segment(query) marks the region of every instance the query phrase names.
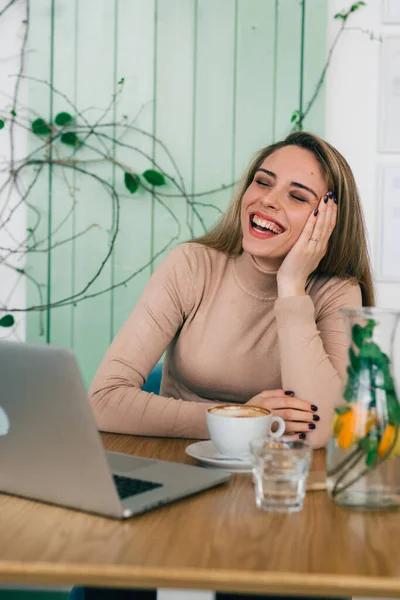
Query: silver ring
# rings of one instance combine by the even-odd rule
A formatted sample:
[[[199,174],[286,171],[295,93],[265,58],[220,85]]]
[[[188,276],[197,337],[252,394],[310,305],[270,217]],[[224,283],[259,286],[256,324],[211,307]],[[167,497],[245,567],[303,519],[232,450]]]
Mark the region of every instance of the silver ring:
[[[310,237],[309,241],[318,242],[319,242],[321,238],[316,238]]]

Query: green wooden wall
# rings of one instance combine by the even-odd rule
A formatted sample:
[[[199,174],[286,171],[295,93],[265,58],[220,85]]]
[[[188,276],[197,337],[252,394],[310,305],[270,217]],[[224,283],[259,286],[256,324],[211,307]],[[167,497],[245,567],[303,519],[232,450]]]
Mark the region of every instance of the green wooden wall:
[[[29,80],[29,106],[34,113],[52,121],[58,111],[74,112],[62,92],[94,124],[122,86],[117,83],[124,77],[123,92],[102,122],[111,124],[126,115],[129,122],[160,139],[174,158],[189,195],[220,187],[238,179],[256,150],[289,133],[292,112],[307,103],[313,92],[326,58],[326,0],[42,0],[35,2],[31,16],[27,72],[30,77],[50,82],[54,89],[33,80]],[[171,247],[210,226],[230,199],[231,188],[195,198],[195,211],[182,196],[159,198],[143,190],[132,196],[124,186],[123,175],[111,162],[87,162],[84,167],[116,186],[120,204],[119,231],[114,249],[99,276],[83,296],[104,290],[138,273],[129,282],[109,292],[68,305],[28,314],[27,340],[56,343],[74,348],[87,386],[112,339],[131,311],[152,271]],[[29,253],[26,267],[33,280],[28,283],[28,307],[42,302],[50,304],[72,296],[84,289],[106,256],[114,229],[111,194],[93,177],[55,166],[41,172],[30,199],[29,224],[34,224],[41,215],[36,237],[46,239],[51,232],[51,252]],[[138,173],[152,167],[152,161],[178,180],[178,174],[164,148],[151,137],[131,130],[121,140],[139,151],[105,141],[110,157],[118,159]],[[308,129],[323,135],[324,99],[322,92],[304,125]],[[97,155],[86,145],[75,156],[90,161]],[[73,151],[65,147],[53,152],[53,159],[68,156],[74,159]],[[173,196],[177,192],[171,182],[160,191]],[[89,141],[99,148],[102,142],[92,135]],[[56,245],[72,236],[73,242]],[[91,227],[84,236],[79,233]]]

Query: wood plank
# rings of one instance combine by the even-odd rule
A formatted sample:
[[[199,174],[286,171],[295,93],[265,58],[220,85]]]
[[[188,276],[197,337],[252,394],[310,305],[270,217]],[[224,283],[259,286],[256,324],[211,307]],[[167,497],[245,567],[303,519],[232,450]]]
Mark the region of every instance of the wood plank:
[[[193,183],[195,192],[204,192],[232,182],[232,155],[233,133],[232,129],[234,100],[235,15],[237,11],[236,3],[229,0],[219,0],[217,4],[212,0],[199,0],[198,5],[196,37],[197,35],[196,54],[195,107],[194,140]],[[194,230],[197,235],[204,233],[202,219],[208,229],[220,215],[215,209],[199,204],[198,209],[201,219],[194,218]],[[224,211],[231,195],[231,188],[199,199],[202,204],[212,203]]]
[[[30,37],[28,41],[28,57],[26,73],[32,78],[49,82],[51,78],[51,48],[50,44],[52,27],[51,14],[51,0],[44,0],[30,15]],[[50,190],[49,183],[49,167],[44,167],[35,184],[29,197],[29,203],[33,205],[34,209],[27,209],[27,227],[34,229],[34,240],[47,240],[48,232],[49,197]],[[49,279],[47,253],[29,253],[27,257],[26,266],[27,273],[36,280],[41,287],[42,297],[37,286],[28,277],[26,286],[27,302],[28,307],[46,304]],[[49,121],[50,115],[51,92],[48,86],[38,81],[31,80],[27,83],[28,87],[29,108],[31,111],[30,118],[40,117]],[[46,311],[41,312],[27,312],[26,325],[26,338],[33,342],[42,343],[46,341],[47,333]],[[28,133],[28,151],[31,152],[43,146],[44,141]],[[29,169],[28,186],[37,173],[33,169]],[[43,149],[39,155],[43,159]],[[48,246],[46,242],[41,248]]]
[[[185,0],[158,0],[157,15],[157,49],[155,83],[156,89],[155,112],[155,133],[168,150],[171,156],[157,143],[154,148],[156,162],[177,181],[180,187],[185,189],[188,194],[192,191],[193,129],[193,121],[195,105],[194,101],[195,55],[195,26],[196,4]],[[154,254],[158,254],[166,245],[171,244],[155,261],[154,268],[176,244],[191,238],[190,224],[191,210],[186,199],[174,184],[170,184],[155,191],[173,195],[181,194],[179,197],[160,197],[165,207],[155,199],[153,223]]]
[[[50,284],[52,301],[55,302],[71,296],[74,292],[75,256],[75,240],[63,242],[74,237],[80,228],[80,224],[76,222],[75,210],[77,177],[73,170],[59,166],[53,166],[52,205],[52,243],[51,258],[52,266]],[[54,86],[61,94],[65,94],[73,104],[77,95],[76,76],[77,47],[79,30],[76,26],[77,18],[77,3],[64,0],[55,4],[54,25]],[[73,330],[73,307],[69,305],[51,310],[51,320],[50,339],[52,343],[74,347]],[[76,120],[75,111],[65,98],[58,94],[53,94],[53,107],[54,118],[60,112],[68,112]],[[54,145],[53,159],[58,160],[67,158],[72,154],[71,148],[57,140]]]
[[[316,0],[306,0],[305,23],[304,68],[304,110],[313,96],[320,76],[324,68],[327,56],[325,52],[321,51],[316,51],[316,47],[322,49],[326,46],[327,40],[327,20],[328,14],[327,7],[327,3]],[[323,136],[325,127],[325,85],[324,83],[315,102],[304,122],[304,129]]]
[[[114,58],[115,37],[115,5],[107,0],[98,0],[95,11],[91,0],[85,0],[78,3],[78,20],[79,24],[77,77],[77,105],[91,124],[95,124],[100,118],[107,122],[112,121],[112,111],[103,116],[112,99],[112,95],[116,85],[116,78]],[[109,251],[114,221],[117,209],[109,188],[90,175],[80,174],[77,178],[77,187],[76,222],[80,230],[96,225],[89,234],[75,240],[75,293],[81,292],[96,275]],[[78,359],[86,386],[90,383],[110,341],[111,322],[110,295],[106,293],[90,299],[78,302],[74,310],[73,323],[74,349]],[[79,158],[89,160],[101,158],[95,149],[105,151],[104,145],[109,148],[110,144],[98,140],[95,135],[91,135],[79,153]],[[112,279],[112,262],[108,259],[99,276],[85,293],[92,294],[108,288]],[[112,180],[112,165],[105,163],[88,163],[81,166],[107,182]],[[101,61],[96,61],[100,46],[102,51]]]
[[[273,142],[274,64],[275,32],[275,18],[276,4],[275,0],[240,0],[238,6],[237,56],[235,101],[234,128],[235,136],[233,150],[232,179],[236,180],[240,177],[257,151]]]
[[[275,120],[275,140],[278,141],[285,138],[289,133],[291,129],[290,119],[294,111],[299,109],[300,87],[300,61],[301,39],[301,15],[302,3],[289,0],[278,0],[276,57]]]
[[[151,135],[153,131],[154,109],[154,17],[155,5],[154,0],[119,0],[118,4],[116,49],[117,79],[124,78],[123,90],[118,100],[115,114],[118,123],[126,116],[125,122],[131,127],[140,129]],[[151,194],[141,189],[133,195],[124,187],[124,173],[118,169],[115,173],[116,187],[121,203],[121,216],[118,236],[113,257],[113,279],[114,284],[124,281],[145,265],[144,269],[123,286],[112,291],[112,326],[110,341],[125,321],[136,303],[150,275],[152,213]],[[116,159],[138,174],[150,168],[153,144],[151,137],[140,133],[137,129],[130,129],[119,138],[124,145],[117,145],[115,151]],[[120,137],[124,129],[118,128],[115,133]],[[144,152],[148,157],[143,156],[140,151]],[[104,353],[108,347],[102,347]]]

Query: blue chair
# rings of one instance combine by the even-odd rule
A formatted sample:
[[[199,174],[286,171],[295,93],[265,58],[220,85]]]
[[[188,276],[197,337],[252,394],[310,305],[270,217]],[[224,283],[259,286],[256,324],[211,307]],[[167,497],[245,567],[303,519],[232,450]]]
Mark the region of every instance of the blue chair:
[[[158,363],[154,368],[149,374],[148,378],[142,388],[143,390],[148,392],[152,392],[156,394],[159,394],[161,382],[162,375],[163,363]]]

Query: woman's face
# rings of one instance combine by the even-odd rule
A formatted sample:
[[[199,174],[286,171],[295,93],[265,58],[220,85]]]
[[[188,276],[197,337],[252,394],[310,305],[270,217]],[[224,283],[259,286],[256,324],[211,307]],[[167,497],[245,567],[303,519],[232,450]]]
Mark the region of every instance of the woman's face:
[[[258,263],[268,269],[276,270],[298,239],[310,214],[318,207],[320,199],[328,192],[321,166],[312,152],[296,146],[287,146],[276,151],[265,159],[242,198],[241,222],[244,250],[256,257]]]

